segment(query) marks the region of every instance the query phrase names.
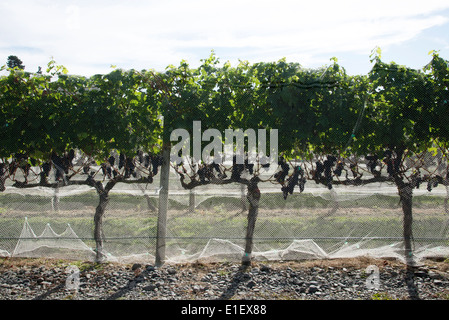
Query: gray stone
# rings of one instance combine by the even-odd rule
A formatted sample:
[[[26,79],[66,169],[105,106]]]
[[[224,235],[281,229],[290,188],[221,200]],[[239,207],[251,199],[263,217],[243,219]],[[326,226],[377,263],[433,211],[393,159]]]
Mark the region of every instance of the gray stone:
[[[147,265],[145,268],[147,272],[151,272],[155,271],[155,267],[151,265]]]
[[[168,268],[167,270],[168,274],[173,275],[177,273],[176,269],[172,268]]]
[[[312,294],[317,292],[318,290],[319,292],[319,288],[318,287],[314,285],[310,285],[308,288],[307,293]]]
[[[144,291],[153,291],[157,288],[156,285],[152,284],[149,285],[142,288]]]

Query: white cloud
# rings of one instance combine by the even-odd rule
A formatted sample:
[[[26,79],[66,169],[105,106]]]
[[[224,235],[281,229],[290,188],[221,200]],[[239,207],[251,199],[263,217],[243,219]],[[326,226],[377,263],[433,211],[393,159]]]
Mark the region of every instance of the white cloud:
[[[46,63],[52,56],[74,73],[90,74],[98,72],[110,72],[109,65],[114,64],[126,68],[154,68],[159,70],[170,64],[178,64],[181,59],[187,59],[192,65],[207,56],[213,48],[223,60],[276,60],[285,56],[303,64],[323,63],[323,56],[331,57],[346,52],[367,54],[377,45],[384,49],[412,39],[425,30],[448,22],[448,18],[438,12],[449,8],[448,0],[440,1],[392,1],[380,0],[373,2],[351,0],[347,1],[253,1],[232,0],[224,1],[205,0],[189,1],[172,0],[160,1],[29,1],[16,0],[0,3],[0,28],[7,31],[0,40],[0,57],[13,54],[14,48],[22,60],[33,69]],[[218,52],[226,52],[226,56],[220,56]],[[37,49],[25,51],[23,47]]]
[[[67,16],[66,19],[66,26],[68,30],[78,30],[81,28],[80,19],[80,9],[78,6],[74,5],[70,5],[66,8],[65,12]]]

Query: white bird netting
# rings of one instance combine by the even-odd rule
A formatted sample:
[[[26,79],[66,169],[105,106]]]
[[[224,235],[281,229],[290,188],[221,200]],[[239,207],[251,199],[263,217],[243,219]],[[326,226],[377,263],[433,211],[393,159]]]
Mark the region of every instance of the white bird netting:
[[[254,246],[252,258],[258,260],[282,260],[325,259],[362,256],[403,258],[403,215],[396,186],[385,183],[363,187],[336,186],[331,190],[308,182],[303,193],[294,193],[284,200],[278,186],[270,183],[260,183],[261,198],[254,236]],[[93,189],[85,186],[68,186],[56,190],[47,188],[20,189],[8,186],[0,196],[0,256],[35,257],[50,257],[91,260],[95,259],[94,223],[93,218],[99,197]],[[166,251],[167,261],[175,263],[201,260],[230,261],[240,261],[244,253],[247,210],[246,190],[237,184],[198,187],[191,192],[180,187],[177,177],[173,173],[170,183],[169,204],[167,220]],[[118,184],[111,192],[103,223],[104,235],[104,248],[110,261],[153,263],[155,258],[159,180],[150,185]],[[447,199],[446,186],[439,186],[430,192],[424,187],[414,190],[413,215],[413,235],[414,253],[417,259],[428,257],[449,257]]]

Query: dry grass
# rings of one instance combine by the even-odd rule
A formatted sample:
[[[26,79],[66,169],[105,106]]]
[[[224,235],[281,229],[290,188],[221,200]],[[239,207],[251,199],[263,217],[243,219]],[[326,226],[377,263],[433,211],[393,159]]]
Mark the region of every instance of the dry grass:
[[[260,268],[268,265],[271,269],[280,270],[290,268],[296,270],[304,270],[316,267],[323,269],[333,268],[336,269],[364,269],[370,265],[376,265],[381,270],[387,266],[397,268],[407,268],[401,261],[394,259],[379,259],[367,257],[358,257],[355,258],[321,259],[313,260],[291,261],[254,261],[251,266]],[[49,269],[56,267],[64,267],[74,263],[77,264],[89,265],[93,267],[98,266],[98,264],[90,261],[78,261],[61,259],[41,258],[16,258],[0,258],[0,272],[13,268],[25,268],[44,267]],[[186,269],[195,270],[196,274],[205,274],[212,270],[218,270],[232,266],[241,265],[237,262],[217,262],[197,261],[191,263],[167,264],[162,267],[174,267],[179,270],[184,270]],[[449,272],[449,259],[427,259],[420,264],[442,272]],[[131,268],[132,264],[124,264],[109,262],[101,264],[103,269],[126,268]]]
[[[396,259],[391,258],[383,259],[379,259],[368,257],[358,257],[356,258],[321,259],[313,260],[291,261],[269,261],[265,262],[261,261],[257,261],[253,262],[251,267],[257,267],[268,266],[272,269],[281,270],[289,268],[296,270],[304,270],[316,267],[323,269],[333,268],[336,269],[365,269],[370,265],[376,265],[381,270],[387,266],[395,268],[406,268],[406,265],[402,262]],[[174,265],[181,269],[188,268],[193,269],[200,273],[206,273],[212,270],[216,270],[227,266],[236,265],[240,263],[196,261],[197,262]],[[420,264],[444,272],[449,272],[449,259],[441,260],[433,260],[427,259]]]

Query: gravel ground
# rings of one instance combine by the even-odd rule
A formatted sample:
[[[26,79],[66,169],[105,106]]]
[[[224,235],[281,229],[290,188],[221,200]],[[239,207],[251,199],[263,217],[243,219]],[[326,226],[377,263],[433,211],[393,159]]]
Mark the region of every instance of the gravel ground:
[[[199,262],[190,264],[166,265],[159,268],[152,265],[131,264],[125,265],[108,263],[104,264],[96,264],[87,262],[41,259],[20,259],[11,258],[0,260],[0,300],[7,300],[200,300],[374,300],[411,299],[434,300],[449,300],[449,261],[426,260],[418,267],[409,270],[401,263],[395,260],[379,260],[367,258],[326,260],[291,262],[253,262],[252,266],[243,270],[238,263],[223,263]],[[375,278],[366,267],[377,266],[379,275],[378,282],[368,282]],[[71,269],[80,272],[71,274]],[[66,279],[75,279],[71,283]]]

